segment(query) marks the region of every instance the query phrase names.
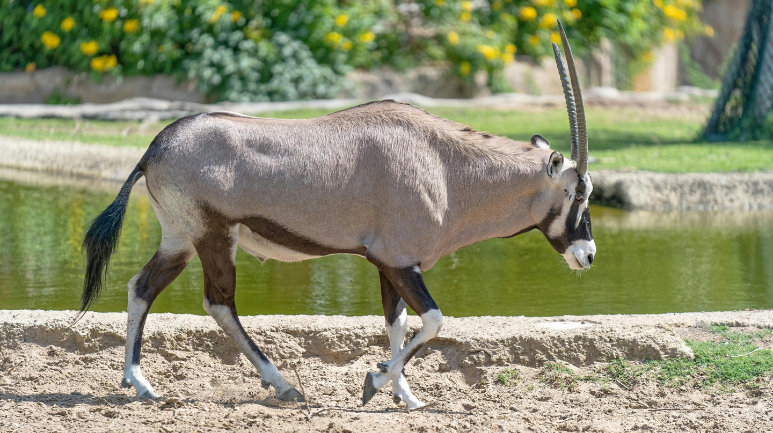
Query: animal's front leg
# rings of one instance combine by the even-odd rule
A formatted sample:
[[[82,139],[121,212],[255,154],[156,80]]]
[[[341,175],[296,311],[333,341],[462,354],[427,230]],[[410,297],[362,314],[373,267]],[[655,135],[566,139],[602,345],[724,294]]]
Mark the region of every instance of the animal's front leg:
[[[436,336],[442,327],[442,314],[431,297],[424,283],[418,265],[407,268],[399,268],[380,267],[380,269],[391,283],[397,292],[413,310],[419,314],[422,320],[422,327],[419,333],[401,350],[388,361],[379,365],[380,371],[376,373],[367,373],[363,395],[363,404],[367,403],[381,387],[391,380],[399,380],[405,365],[421,348],[425,343]]]
[[[407,315],[405,302],[400,296],[384,273],[379,272],[381,285],[382,301],[385,317],[385,322],[387,334],[389,338],[392,357],[397,356],[404,346],[405,337],[407,329]],[[426,405],[415,397],[410,389],[403,370],[397,379],[392,379],[393,397],[396,404],[405,401],[407,408],[412,409],[418,408]]]

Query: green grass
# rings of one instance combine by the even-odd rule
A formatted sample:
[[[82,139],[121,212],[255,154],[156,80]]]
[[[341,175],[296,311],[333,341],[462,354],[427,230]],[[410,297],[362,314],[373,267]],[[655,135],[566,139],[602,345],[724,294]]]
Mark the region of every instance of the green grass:
[[[496,381],[500,382],[503,385],[507,386],[511,383],[515,384],[521,376],[518,370],[514,368],[506,368],[497,376]]]
[[[706,114],[688,107],[681,111],[672,108],[664,112],[614,108],[589,108],[587,112],[590,154],[598,160],[590,165],[592,170],[606,169],[647,170],[661,172],[705,172],[756,171],[773,169],[773,142],[767,141],[743,143],[698,143],[694,141],[704,125]],[[146,147],[163,127],[170,122],[142,124],[136,122],[80,121],[61,119],[22,119],[0,118],[0,135],[24,137],[34,139],[69,140],[110,145]],[[542,135],[550,141],[553,148],[569,155],[568,123],[565,110],[560,108],[531,111],[512,111],[474,108],[437,108],[429,110],[437,115],[469,125],[479,130],[524,141],[536,134]],[[308,118],[328,114],[328,110],[296,110],[292,111],[260,114],[264,117],[295,118]]]
[[[624,360],[613,360],[602,370],[605,375],[627,389],[631,389],[648,377],[653,377],[665,386],[681,386],[690,384],[698,388],[732,391],[741,386],[751,389],[756,388],[760,380],[773,376],[773,353],[767,349],[759,349],[761,340],[771,335],[771,330],[762,330],[750,333],[731,330],[725,326],[711,326],[710,331],[720,337],[719,341],[702,341],[686,340],[687,345],[694,351],[695,359],[686,358],[634,363]]]
[[[570,392],[576,392],[579,386],[580,377],[567,367],[551,362],[544,363],[544,365],[540,373],[540,381],[554,388],[558,388]]]

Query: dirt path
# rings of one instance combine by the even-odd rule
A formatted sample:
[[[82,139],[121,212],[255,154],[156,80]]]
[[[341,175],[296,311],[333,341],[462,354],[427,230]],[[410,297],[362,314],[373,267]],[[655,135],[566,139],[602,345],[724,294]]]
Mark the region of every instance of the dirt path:
[[[607,361],[616,358],[635,360],[693,356],[681,337],[712,339],[705,330],[708,323],[761,328],[773,328],[773,311],[626,316],[597,316],[551,318],[495,317],[447,319],[440,336],[405,369],[415,394],[435,406],[407,414],[394,406],[388,385],[364,409],[360,403],[363,375],[388,356],[381,317],[265,316],[244,318],[245,328],[294,383],[296,367],[315,410],[330,408],[308,419],[294,404],[274,400],[272,391],[263,390],[255,370],[207,317],[165,314],[150,315],[144,345],[143,372],[164,397],[158,401],[139,400],[119,385],[123,369],[124,315],[117,313],[91,314],[71,328],[72,312],[0,311],[0,432],[80,431],[96,432],[245,431],[326,431],[330,432],[473,431],[680,431],[752,432],[773,431],[773,409],[770,380],[749,391],[717,393],[690,387],[666,387],[653,380],[626,386],[598,374]],[[412,319],[412,333],[419,323]]]

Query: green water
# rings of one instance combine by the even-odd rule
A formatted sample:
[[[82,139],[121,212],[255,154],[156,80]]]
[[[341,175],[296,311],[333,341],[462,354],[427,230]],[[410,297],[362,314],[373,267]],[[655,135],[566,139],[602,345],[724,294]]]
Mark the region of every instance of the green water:
[[[593,229],[598,251],[593,269],[580,275],[570,271],[540,233],[534,232],[510,239],[492,240],[473,245],[439,261],[433,269],[425,273],[426,283],[445,316],[507,315],[624,314],[773,308],[773,212],[733,213],[684,213],[662,214],[630,212],[596,206],[592,208]],[[78,309],[85,262],[79,246],[87,223],[113,200],[115,193],[96,193],[75,188],[31,186],[0,180],[0,309]],[[382,314],[377,270],[364,259],[352,256],[334,256],[298,263],[260,262],[240,250],[237,256],[237,308],[240,314],[302,314],[353,315]],[[137,193],[131,198],[117,254],[112,259],[107,288],[94,309],[98,311],[126,311],[126,283],[151,258],[159,243],[161,231],[147,197]],[[201,265],[195,258],[179,278],[156,299],[151,311],[202,314],[203,283]]]

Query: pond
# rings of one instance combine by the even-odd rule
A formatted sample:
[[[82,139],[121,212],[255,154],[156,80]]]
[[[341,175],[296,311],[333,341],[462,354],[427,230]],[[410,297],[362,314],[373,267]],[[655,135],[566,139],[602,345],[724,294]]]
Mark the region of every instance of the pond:
[[[773,308],[773,212],[723,213],[644,213],[592,206],[593,229],[598,251],[593,269],[580,275],[570,270],[538,231],[512,238],[491,240],[467,247],[439,261],[425,276],[428,288],[446,316],[517,315],[533,316],[653,313]],[[13,181],[0,181],[0,309],[38,309],[61,310],[78,308],[85,262],[79,248],[87,224],[113,200],[120,186],[110,186],[97,193],[93,188],[30,185]],[[286,314],[365,315],[382,313],[377,270],[363,258],[352,256],[334,256],[297,263],[260,262],[239,249],[237,257],[237,309],[241,315]],[[160,229],[147,196],[135,191],[131,199],[117,253],[113,257],[105,291],[93,309],[97,311],[125,311],[127,302],[126,284],[153,255],[160,241]],[[203,284],[201,265],[195,258],[177,280],[158,297],[151,312],[205,314],[202,308]]]

